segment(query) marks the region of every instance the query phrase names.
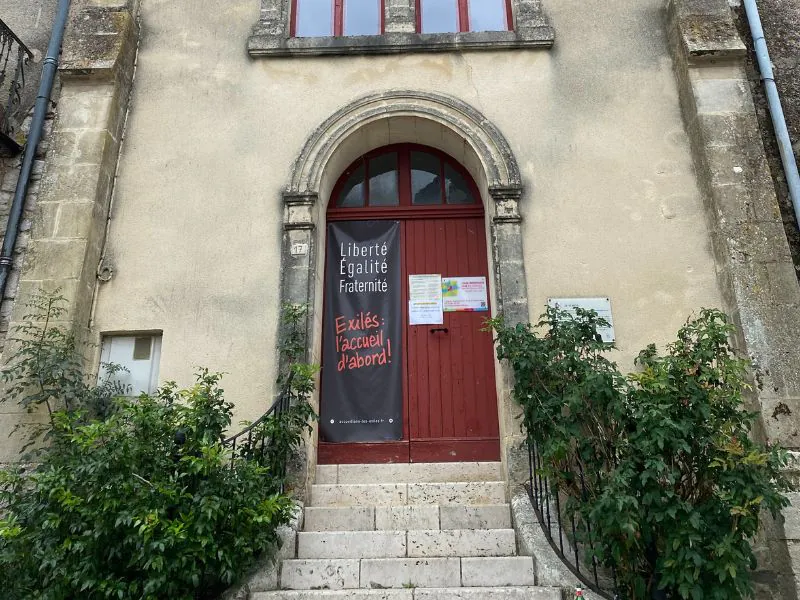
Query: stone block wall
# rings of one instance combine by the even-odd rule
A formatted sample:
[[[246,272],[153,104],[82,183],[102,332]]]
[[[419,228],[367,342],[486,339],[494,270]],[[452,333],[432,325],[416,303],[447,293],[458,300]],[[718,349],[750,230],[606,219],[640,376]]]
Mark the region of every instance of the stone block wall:
[[[51,108],[46,118],[42,139],[38,147],[29,185],[22,219],[15,249],[12,267],[10,271],[4,296],[0,301],[0,354],[2,354],[9,332],[11,316],[18,290],[21,270],[30,237],[31,223],[37,204],[46,158],[50,144],[49,140],[52,132],[59,90],[57,85],[51,97]],[[22,155],[0,159],[0,245],[5,237],[8,218],[20,172]],[[23,131],[29,129],[31,113],[23,125]]]
[[[104,244],[114,182],[133,78],[138,38],[137,0],[114,2],[106,0],[75,0],[72,5],[63,47],[59,74],[61,82],[58,113],[53,123],[50,144],[53,150],[46,162],[36,166],[36,203],[29,199],[30,219],[22,228],[29,230],[21,244],[26,249],[18,274],[8,287],[16,290],[16,301],[5,309],[8,326],[12,328],[25,317],[27,300],[37,292],[59,289],[67,301],[67,310],[60,325],[73,331],[80,340],[88,338],[90,318]],[[41,417],[23,413],[15,406],[6,404],[0,407],[5,413],[0,416],[0,462],[16,460],[20,437],[8,438],[8,433],[18,425]],[[10,344],[3,350],[2,363],[9,360],[14,348]]]

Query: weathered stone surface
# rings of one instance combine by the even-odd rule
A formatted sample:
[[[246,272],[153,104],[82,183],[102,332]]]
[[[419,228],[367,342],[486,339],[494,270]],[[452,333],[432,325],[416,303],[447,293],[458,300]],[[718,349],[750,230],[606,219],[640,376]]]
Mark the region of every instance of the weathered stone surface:
[[[714,59],[743,57],[746,50],[734,27],[730,9],[726,0],[680,0],[674,4],[674,14],[683,48],[692,61],[700,61]]]
[[[516,553],[516,541],[514,531],[510,529],[476,530],[432,530],[408,531],[408,556],[413,557],[456,556],[464,557],[487,556],[510,556]]]
[[[298,532],[298,558],[379,558],[402,557],[406,556],[406,533],[402,531],[372,531],[364,532]]]
[[[498,462],[478,462],[472,463],[457,462],[453,463],[419,463],[397,464],[355,465],[338,465],[338,478],[337,483],[348,484],[374,483],[378,482],[391,483],[460,482],[483,481],[502,481],[502,464]]]
[[[408,484],[408,504],[414,504],[498,504],[505,503],[505,482],[475,482],[473,483],[432,483]]]
[[[773,67],[775,80],[781,99],[782,106],[796,159],[800,162],[800,59],[800,0],[758,0],[758,7]],[[789,194],[764,88],[756,61],[751,35],[744,8],[740,1],[734,11],[739,32],[748,47],[747,74],[756,107],[756,113],[760,126],[760,132],[767,156],[774,186],[777,193],[786,233],[792,252],[796,275],[800,278],[800,231]]]
[[[526,588],[462,588],[440,589],[423,589],[415,590],[414,600],[560,600],[562,596],[560,589],[537,587],[537,588],[530,587]]]
[[[320,484],[334,484],[338,483],[338,465],[318,465],[316,468],[316,472],[315,483]]]
[[[320,484],[312,486],[311,495],[312,502],[316,506],[347,506],[370,505],[382,506],[396,504],[401,505],[407,503],[407,484],[372,484],[334,485]]]
[[[510,510],[508,503],[497,505],[472,506],[444,505],[439,508],[441,529],[507,529],[511,527]]]
[[[520,557],[504,557],[488,558],[484,557],[472,558],[462,558],[462,585],[466,587],[480,587],[531,586],[535,585],[535,577],[532,557],[526,556]]]
[[[285,561],[281,564],[280,579],[280,588],[285,589],[329,589],[333,590],[359,587],[359,573],[360,565],[358,559],[297,559]]]
[[[547,586],[562,586],[570,584],[574,580],[574,576],[555,553],[546,538],[541,528],[527,493],[524,489],[520,488],[513,493],[511,501],[512,516],[517,537],[520,555],[534,557],[534,562],[537,584]]]
[[[398,506],[376,507],[375,512],[375,529],[380,530],[438,529],[439,529],[439,506],[407,505],[405,506]]]
[[[361,590],[349,589],[336,591],[302,590],[293,591],[287,590],[276,592],[256,593],[252,595],[250,600],[352,600],[413,600],[413,590]]]
[[[461,567],[459,558],[408,558],[406,559],[366,559],[361,561],[361,578],[360,587],[365,588],[442,587],[461,586]]]
[[[307,507],[305,513],[305,531],[366,531],[375,529],[375,507],[350,506],[348,507]],[[380,527],[378,529],[398,529],[400,528]]]
[[[795,325],[800,319],[800,290],[788,268],[790,253],[762,145],[759,137],[755,112],[742,62],[744,55],[736,46],[742,46],[726,2],[719,0],[675,0],[670,3],[670,26],[682,107],[707,208],[713,249],[718,264],[719,282],[739,330],[735,342],[752,361],[755,381],[754,396],[762,409],[760,428],[768,441],[794,447],[800,444],[800,419],[797,414],[800,379],[800,329]],[[766,518],[756,551],[760,564],[754,578],[758,598],[796,598],[795,583],[787,580],[784,565],[789,564],[788,549],[780,538],[796,535],[797,508],[786,509],[783,535]],[[736,61],[725,63],[713,63],[720,55]]]

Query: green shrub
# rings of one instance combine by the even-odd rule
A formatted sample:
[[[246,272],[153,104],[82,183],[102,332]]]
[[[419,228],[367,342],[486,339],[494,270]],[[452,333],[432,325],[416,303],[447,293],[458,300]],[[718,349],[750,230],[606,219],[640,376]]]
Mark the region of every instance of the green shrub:
[[[756,415],[743,409],[743,393],[747,390],[745,361],[736,358],[728,342],[733,330],[724,313],[704,309],[696,319],[688,321],[662,357],[652,344],[637,356],[640,370],[625,377],[605,355],[612,348],[597,335],[597,326],[606,324],[592,312],[578,311],[577,317],[550,307],[535,328],[528,325],[506,326],[501,319],[492,321],[498,340],[498,357],[509,362],[515,375],[515,397],[524,409],[524,423],[530,438],[538,443],[543,469],[567,499],[563,510],[578,520],[578,540],[594,546],[594,555],[602,565],[615,567],[622,598],[649,599],[657,589],[669,598],[730,600],[752,596],[750,572],[756,565],[751,543],[758,530],[761,510],[776,514],[789,503],[783,493],[789,487],[781,472],[786,453],[776,447],[764,448],[752,440],[750,434]],[[592,560],[592,550],[587,550],[586,561]]]
[[[35,453],[36,467],[27,471],[19,467],[0,472],[0,595],[6,600],[183,599],[213,598],[244,574],[259,556],[276,549],[278,527],[290,521],[295,505],[282,491],[285,475],[283,466],[299,444],[314,414],[307,400],[313,389],[313,367],[293,364],[290,377],[283,376],[288,410],[264,420],[253,429],[251,443],[239,446],[234,453],[222,440],[231,422],[232,404],[224,399],[219,374],[200,369],[194,386],[181,390],[171,382],[152,395],[115,399],[100,417],[94,410],[94,400],[103,395],[82,376],[74,340],[62,332],[51,334],[52,320],[46,317],[58,303],[44,303],[45,318],[33,319],[22,337],[20,359],[6,371],[6,379],[16,385],[16,399],[29,406],[47,405],[51,419],[47,443]]]

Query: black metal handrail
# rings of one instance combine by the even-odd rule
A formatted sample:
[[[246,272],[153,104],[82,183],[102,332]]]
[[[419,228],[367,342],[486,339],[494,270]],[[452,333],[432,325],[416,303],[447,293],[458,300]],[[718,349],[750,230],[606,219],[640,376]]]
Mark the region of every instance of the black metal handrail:
[[[294,374],[291,370],[282,387],[278,397],[267,411],[258,419],[239,432],[222,441],[223,445],[229,449],[231,456],[231,468],[237,458],[243,458],[263,464],[270,447],[274,440],[268,438],[264,426],[269,420],[281,418],[290,408],[292,401],[292,387]],[[283,492],[287,468],[287,460],[281,460],[276,474],[281,480],[281,492]]]
[[[538,446],[535,440],[528,436],[527,443],[529,463],[529,480],[526,486],[533,507],[542,530],[555,553],[583,586],[603,598],[618,600],[616,570],[611,568],[610,577],[605,580],[601,577],[600,566],[594,553],[594,545],[591,535],[591,523],[584,524],[589,534],[589,549],[592,555],[591,564],[588,569],[584,558],[586,549],[578,535],[578,526],[574,513],[570,513],[567,520],[569,529],[565,534],[564,525],[564,512],[562,508],[562,496],[558,488],[558,484],[550,480],[546,473]],[[574,468],[576,479],[580,484],[582,493],[586,493],[585,477],[581,467],[578,463]]]
[[[26,84],[25,75],[26,67],[33,57],[32,52],[4,22],[0,19],[0,135],[7,144],[17,151],[21,148],[21,142],[18,138],[22,121],[21,116],[22,108],[22,95]]]

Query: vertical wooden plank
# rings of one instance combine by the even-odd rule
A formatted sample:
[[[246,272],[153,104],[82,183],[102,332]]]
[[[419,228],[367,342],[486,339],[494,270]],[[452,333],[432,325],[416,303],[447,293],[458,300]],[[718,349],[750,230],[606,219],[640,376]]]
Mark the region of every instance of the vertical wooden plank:
[[[481,312],[468,313],[470,322],[469,332],[470,336],[470,346],[465,350],[472,355],[472,365],[474,376],[472,383],[474,394],[471,399],[473,403],[469,406],[468,413],[471,419],[470,426],[471,436],[482,436],[484,421],[488,417],[486,407],[486,396],[485,373],[480,356],[481,352],[480,343],[480,330],[482,318]],[[469,276],[479,276],[483,271],[483,263],[479,253],[477,236],[478,230],[474,219],[464,220],[465,236],[467,240],[469,263]]]
[[[464,414],[464,428],[461,435],[466,438],[475,436],[477,427],[476,394],[475,380],[476,376],[473,341],[473,314],[468,312],[458,312],[461,321],[463,334],[461,346],[459,350],[463,361],[463,367],[466,379],[460,411]],[[461,219],[459,223],[460,240],[459,271],[459,276],[471,276],[473,272],[473,260],[467,220]]]
[[[411,328],[414,332],[416,342],[415,346],[418,374],[417,405],[417,438],[430,438],[430,389],[432,384],[431,379],[437,374],[430,369],[430,345],[428,340],[429,332],[427,326],[415,326]],[[423,220],[413,221],[416,234],[414,250],[415,264],[413,273],[420,274],[428,273],[426,255],[428,242],[427,221]]]
[[[408,330],[408,304],[406,300],[408,297],[408,280],[407,275],[408,271],[407,242],[407,222],[400,221],[401,265],[401,297],[402,333],[402,361],[403,379],[402,383],[403,407],[403,439],[407,441],[410,439],[410,410],[409,393],[410,375],[408,347],[409,349]]]
[[[491,316],[491,300],[489,292],[488,269],[488,251],[483,219],[475,219],[476,237],[478,244],[478,258],[481,265],[485,265],[482,272],[486,273],[487,281],[487,299],[489,303],[489,312],[480,313],[477,350],[480,354],[479,359],[481,361],[485,384],[483,405],[485,415],[483,435],[491,436],[499,435],[499,422],[494,364],[494,349],[492,333],[488,331],[483,331],[485,320]]]
[[[461,363],[458,351],[460,332],[457,327],[458,323],[457,315],[453,313],[444,313],[445,326],[449,331],[447,335],[448,342],[443,349],[441,366],[442,372],[442,409],[443,437],[455,437],[455,414],[458,410],[457,401],[460,397],[461,391],[461,383],[456,374],[457,366]],[[443,219],[444,233],[440,251],[443,266],[442,271],[443,277],[452,276],[457,263],[457,249],[455,245],[458,236],[457,221],[453,219]]]
[[[434,333],[429,332],[432,328],[441,326],[430,325],[425,327],[427,339],[429,380],[428,395],[428,428],[426,437],[437,438],[441,437],[441,380],[440,357],[442,345],[447,343],[446,334],[440,332]],[[441,267],[440,258],[438,253],[439,237],[439,220],[431,219],[424,221],[425,227],[425,247],[424,251],[425,273],[440,273]]]

